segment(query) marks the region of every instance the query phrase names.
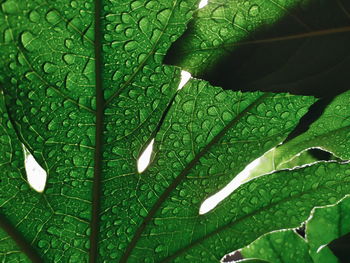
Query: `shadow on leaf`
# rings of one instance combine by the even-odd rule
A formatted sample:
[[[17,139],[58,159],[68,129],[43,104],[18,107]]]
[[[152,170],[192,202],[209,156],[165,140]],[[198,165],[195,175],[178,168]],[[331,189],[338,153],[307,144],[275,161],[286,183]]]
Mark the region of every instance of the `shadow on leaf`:
[[[306,10],[299,7],[289,11],[278,23],[271,26],[264,26],[249,34],[244,41],[222,44],[215,48],[226,50],[225,55],[206,66],[202,72],[193,75],[228,90],[279,92],[286,92],[303,95],[311,95],[321,98],[327,98],[326,104],[330,103],[329,99],[349,89],[350,76],[349,72],[350,68],[350,14],[345,10],[350,10],[350,2],[343,3],[338,0],[321,3],[321,1],[312,1]],[[187,38],[193,34],[196,18],[179,40],[175,42],[165,58],[165,63],[178,65],[184,68],[183,59],[187,52],[191,52],[186,44]]]

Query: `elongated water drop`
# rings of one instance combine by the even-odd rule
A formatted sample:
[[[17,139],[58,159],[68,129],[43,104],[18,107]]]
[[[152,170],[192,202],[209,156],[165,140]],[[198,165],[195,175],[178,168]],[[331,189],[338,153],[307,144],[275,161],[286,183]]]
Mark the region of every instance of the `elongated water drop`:
[[[140,156],[137,162],[137,168],[139,173],[141,173],[146,170],[150,162],[151,154],[153,149],[154,139],[152,139],[148,146],[146,148]]]
[[[45,170],[41,167],[35,159],[33,155],[29,152],[27,148],[22,144],[23,151],[24,155],[24,164],[28,182],[31,187],[38,192],[43,192],[43,191],[45,187],[47,178],[47,174]]]
[[[31,51],[35,50],[35,45],[33,45],[33,42],[35,38],[34,37],[32,33],[28,31],[26,31],[21,34],[21,41],[23,45],[23,47],[29,51]]]

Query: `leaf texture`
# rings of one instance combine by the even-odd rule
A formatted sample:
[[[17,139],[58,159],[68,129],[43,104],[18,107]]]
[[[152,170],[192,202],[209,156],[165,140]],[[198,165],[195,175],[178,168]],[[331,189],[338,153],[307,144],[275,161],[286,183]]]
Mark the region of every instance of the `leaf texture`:
[[[3,87],[8,111],[19,137],[48,173],[48,179],[44,196],[32,193],[36,198],[24,198],[21,192],[16,195],[17,188],[2,195],[3,211],[14,225],[27,234],[27,240],[41,250],[42,256],[52,262],[85,261],[90,257],[97,257],[97,245],[101,255],[109,255],[112,261],[121,254],[129,236],[138,223],[129,213],[130,203],[126,200],[135,199],[135,189],[139,180],[136,170],[136,159],[141,149],[154,132],[165,109],[174,95],[179,81],[179,69],[161,66],[161,59],[171,40],[184,30],[185,23],[190,17],[191,3],[178,1],[164,2],[152,1],[146,5],[136,2],[105,1],[102,9],[101,2],[73,1],[58,1],[49,3],[45,1],[10,1],[2,1],[1,26],[1,74],[4,81]],[[129,231],[120,230],[122,236],[112,244],[108,241],[111,232],[115,235],[120,217],[124,221]],[[18,200],[30,200],[22,213],[15,213]],[[118,218],[112,214],[118,206]],[[110,253],[109,249],[113,249],[118,254]],[[113,194],[113,201],[108,201]],[[11,202],[13,196],[18,197]],[[110,182],[118,181],[117,185]],[[118,251],[114,246],[120,246]]]
[[[340,199],[348,190],[347,165],[333,164],[321,164],[298,171],[286,171],[257,179],[262,191],[253,191],[258,188],[254,181],[246,184],[214,211],[205,215],[198,215],[200,203],[225,185],[249,163],[284,140],[315,101],[312,97],[256,92],[248,93],[225,91],[200,80],[193,79],[182,90],[178,91],[180,68],[162,65],[162,59],[173,41],[182,34],[197,3],[193,1],[56,1],[23,1],[7,0],[1,2],[0,25],[1,38],[0,73],[4,100],[1,101],[1,139],[4,146],[1,150],[1,191],[0,202],[1,214],[9,224],[2,228],[34,262],[210,262],[220,259],[223,255],[252,241],[265,232],[279,228],[299,224],[314,205],[322,205]],[[37,194],[26,182],[23,160],[22,143],[30,151],[48,175],[45,191]],[[155,136],[151,166],[142,174],[137,172],[136,161],[142,151]],[[2,260],[15,261],[25,255],[1,253]],[[5,233],[0,245],[15,251]],[[290,213],[288,221],[272,222],[275,217],[283,219],[285,213]],[[328,187],[339,187],[331,192]],[[290,205],[298,208],[289,211]],[[276,190],[283,188],[282,194]],[[11,230],[16,229],[16,236]]]

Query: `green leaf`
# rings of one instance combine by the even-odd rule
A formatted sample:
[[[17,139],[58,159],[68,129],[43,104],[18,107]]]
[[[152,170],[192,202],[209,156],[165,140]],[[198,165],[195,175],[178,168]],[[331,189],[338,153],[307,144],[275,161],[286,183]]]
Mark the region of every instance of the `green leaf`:
[[[84,1],[57,1],[50,3],[43,1],[9,1],[1,1],[2,12],[0,16],[1,50],[0,66],[7,109],[21,141],[48,173],[48,179],[45,192],[40,195],[29,189],[25,181],[11,185],[5,184],[6,180],[1,181],[1,205],[8,220],[23,234],[23,238],[49,262],[95,260],[98,254],[113,261],[123,254],[130,237],[140,225],[142,217],[151,208],[135,198],[141,175],[136,171],[136,160],[141,150],[156,131],[163,114],[175,94],[179,81],[179,69],[161,66],[161,60],[171,41],[182,33],[186,23],[191,16],[194,1],[160,3],[153,1],[144,4],[139,2],[127,3],[108,2],[102,7],[100,2]],[[1,174],[8,176],[7,169]],[[131,206],[135,211],[128,211]]]
[[[332,241],[350,232],[350,226],[349,222],[350,212],[350,198],[346,197],[337,204],[326,207],[317,208],[312,211],[311,215],[306,224],[306,238],[304,239],[293,230],[286,230],[269,233],[261,237],[246,247],[239,251],[245,258],[257,258],[273,262],[308,262],[323,263],[339,262],[339,260],[335,257],[327,246]]]
[[[314,99],[280,94],[267,94],[255,93],[247,94],[227,92],[212,87],[200,81],[192,80],[190,84],[179,93],[156,139],[156,146],[159,145],[155,151],[152,165],[146,173],[140,175],[135,171],[128,179],[131,188],[131,179],[135,177],[135,193],[128,199],[126,190],[120,193],[123,199],[119,196],[109,196],[108,200],[111,204],[110,219],[106,222],[117,236],[111,235],[106,246],[111,247],[115,243],[120,242],[119,231],[130,228],[137,219],[147,226],[142,237],[137,231],[133,238],[140,244],[134,248],[135,257],[145,256],[145,251],[138,248],[145,246],[157,252],[160,258],[177,253],[181,253],[181,249],[192,246],[194,242],[190,237],[194,235],[194,228],[200,220],[206,228],[210,226],[215,230],[219,225],[211,223],[198,214],[200,202],[210,193],[225,185],[232,177],[227,175],[238,173],[248,163],[265,151],[279,143],[293,127],[306,110],[305,105],[310,104]],[[81,221],[82,226],[86,224],[82,214],[73,209],[63,213],[60,203],[51,203],[59,198],[70,200],[70,196],[54,194],[64,190],[57,179],[51,184],[53,172],[49,171],[49,184],[42,198],[32,205],[26,204],[25,220],[22,215],[10,215],[14,222],[31,222],[39,232],[28,231],[26,225],[21,224],[17,226],[31,241],[36,243],[39,249],[47,250],[52,241],[58,250],[61,239],[70,239],[69,226]],[[289,121],[280,117],[280,111],[273,110],[274,102],[285,104],[291,112]],[[10,191],[4,198],[6,202],[4,209],[5,213],[16,210],[16,205],[11,198],[14,194]],[[44,206],[42,218],[48,217],[47,221],[35,221],[35,214],[31,215],[30,211]],[[118,207],[130,207],[126,212],[129,216],[134,211],[132,224],[125,222]],[[201,228],[195,231],[198,239],[207,235],[207,230]],[[232,243],[227,247],[217,251],[217,255],[223,255],[231,249]],[[121,177],[114,182],[112,178],[106,182],[117,189]],[[272,118],[264,118],[266,112],[262,110],[264,107],[271,108]],[[142,209],[154,207],[154,202],[159,203],[153,214]],[[63,220],[51,221],[56,214],[61,215]],[[242,149],[247,149],[247,155],[238,154]],[[164,239],[174,240],[171,244],[164,243]],[[59,237],[62,230],[67,228],[67,233]],[[82,245],[87,246],[86,239],[81,238]],[[198,116],[192,122],[188,123],[192,116]],[[261,127],[260,132],[253,132],[257,127]],[[188,143],[199,137],[195,144]],[[87,235],[85,227],[81,235]],[[79,186],[83,188],[80,184],[71,184],[71,186]],[[269,122],[269,129],[263,128]],[[156,258],[152,251],[150,258]],[[74,242],[78,248],[81,243]],[[256,149],[257,141],[261,146]],[[127,245],[130,240],[121,244]],[[46,257],[51,258],[47,251]],[[137,205],[142,201],[142,207]],[[188,227],[183,229],[184,223]],[[40,231],[43,227],[47,231]],[[74,229],[75,233],[80,229]],[[30,192],[27,186],[25,189]]]
[[[336,97],[326,108],[323,113],[309,128],[306,132],[294,138],[276,149],[275,158],[275,164],[280,165],[287,161],[291,160],[296,155],[310,148],[319,148],[332,153],[337,157],[344,160],[350,159],[350,144],[349,146],[350,138],[350,110],[349,106],[350,98],[350,91],[348,91]]]
[[[265,232],[284,227],[292,227],[300,223],[315,205],[324,205],[339,199],[348,191],[348,164],[320,164],[298,171],[285,171],[267,176],[245,184],[213,211],[204,215],[199,214],[200,203],[207,197],[222,188],[249,163],[282,142],[294,128],[315,99],[311,97],[257,92],[247,93],[226,91],[202,81],[193,79],[182,90],[177,91],[181,69],[162,65],[162,60],[171,43],[182,34],[197,1],[149,1],[145,2],[95,1],[23,1],[7,0],[1,2],[0,25],[0,76],[2,90],[1,97],[1,158],[0,204],[3,229],[33,262],[141,262],[162,262],[166,261],[189,262],[210,262],[220,259],[223,255],[252,241]],[[29,187],[24,167],[23,144],[48,175],[45,190],[40,194]],[[138,173],[136,160],[154,137],[155,141],[150,165],[144,173]],[[6,260],[17,260],[8,254]],[[290,217],[284,221],[286,212]]]

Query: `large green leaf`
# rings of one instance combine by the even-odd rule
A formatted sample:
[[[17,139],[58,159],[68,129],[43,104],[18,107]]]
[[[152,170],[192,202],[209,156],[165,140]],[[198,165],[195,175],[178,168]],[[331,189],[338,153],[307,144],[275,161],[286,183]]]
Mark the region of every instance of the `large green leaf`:
[[[87,1],[1,1],[0,29],[1,33],[1,73],[8,111],[20,139],[49,174],[45,193],[40,195],[28,189],[25,193],[19,192],[19,183],[10,186],[2,180],[1,204],[5,215],[34,247],[49,261],[85,261],[89,256],[94,261],[99,253],[103,258],[115,259],[123,253],[131,233],[139,226],[142,216],[150,209],[135,197],[140,178],[136,170],[136,160],[142,148],[156,130],[163,113],[175,94],[179,80],[179,69],[161,66],[161,59],[172,40],[182,32],[187,21],[190,17],[194,1],[150,2],[144,4],[136,1],[132,3],[112,1],[106,3]],[[7,169],[2,174],[8,176]],[[110,253],[108,249],[113,249],[115,253]],[[117,232],[121,237],[114,238]],[[28,201],[21,205],[23,199]]]
[[[246,258],[257,258],[266,260],[272,263],[276,262],[308,262],[323,263],[339,262],[339,260],[335,257],[327,246],[332,241],[350,232],[350,226],[349,222],[350,212],[350,198],[348,197],[337,204],[332,206],[314,209],[306,224],[306,235],[305,239],[301,238],[294,230],[289,230],[273,232],[265,235],[246,247],[240,250],[241,254]]]
[[[272,174],[246,184],[213,211],[199,216],[199,203],[225,185],[249,163],[282,142],[293,129],[315,99],[310,97],[257,92],[247,93],[224,91],[205,82],[192,79],[188,85],[178,92],[180,69],[162,65],[162,59],[171,42],[181,35],[197,3],[193,1],[105,1],[22,1],[8,0],[1,2],[0,24],[1,40],[0,66],[1,84],[4,93],[1,97],[1,180],[0,191],[1,225],[7,234],[1,241],[4,247],[17,251],[16,245],[33,261],[58,262],[149,262],[173,261],[184,262],[210,262],[220,259],[224,254],[247,244],[266,232],[283,227],[297,226],[315,205],[324,205],[339,199],[348,191],[348,164],[320,164],[297,171]],[[27,183],[23,160],[23,146],[31,153],[48,174],[46,189],[41,193],[35,192]],[[155,136],[155,142],[151,165],[144,173],[138,173],[136,163],[141,152]],[[25,255],[6,253],[0,256],[8,261],[25,260]],[[289,216],[288,222],[284,216],[286,212]]]

